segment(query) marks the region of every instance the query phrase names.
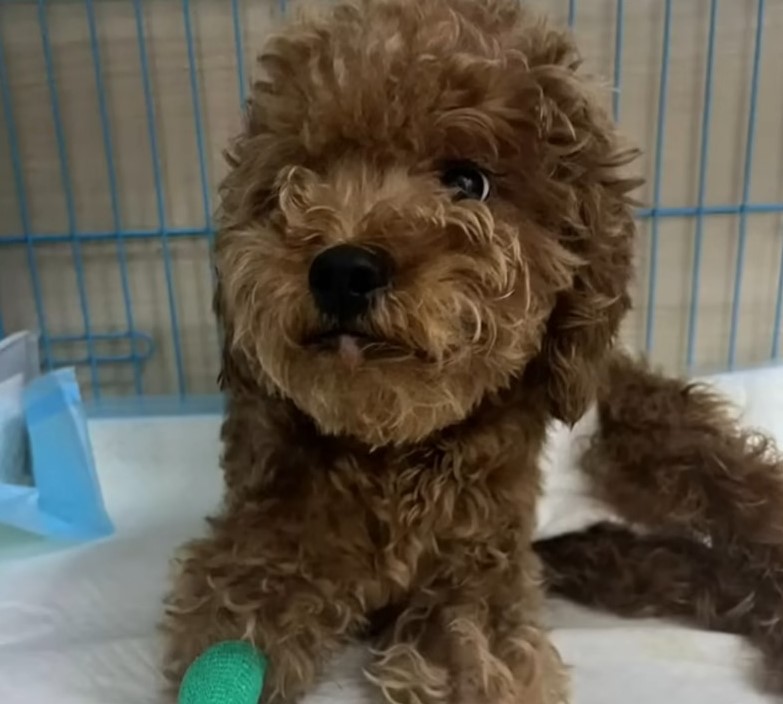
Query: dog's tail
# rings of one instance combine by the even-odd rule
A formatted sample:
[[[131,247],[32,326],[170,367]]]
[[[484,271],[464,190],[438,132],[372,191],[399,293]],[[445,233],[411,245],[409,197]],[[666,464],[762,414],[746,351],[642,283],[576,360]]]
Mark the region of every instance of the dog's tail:
[[[777,691],[783,691],[783,573],[780,554],[766,554],[776,548],[755,548],[752,552],[737,546],[721,545],[719,555],[707,545],[687,538],[640,535],[625,527],[602,524],[589,530],[548,539],[537,544],[535,549],[542,560],[549,591],[578,602],[629,617],[665,617],[683,619],[701,627],[743,635],[762,650],[765,657],[764,685]]]

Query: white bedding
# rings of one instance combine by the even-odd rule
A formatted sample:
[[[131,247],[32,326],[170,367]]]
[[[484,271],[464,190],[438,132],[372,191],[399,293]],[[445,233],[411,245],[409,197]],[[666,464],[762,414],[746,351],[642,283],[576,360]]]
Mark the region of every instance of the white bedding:
[[[106,502],[118,529],[115,538],[79,548],[57,548],[17,534],[0,533],[0,703],[7,704],[140,704],[159,702],[157,664],[159,644],[155,631],[166,581],[167,560],[177,544],[202,532],[202,517],[214,507],[220,494],[220,476],[217,470],[219,419],[212,417],[92,422],[91,432]],[[573,669],[574,704],[758,704],[779,701],[754,689],[751,674],[756,654],[739,639],[721,634],[705,633],[658,621],[625,621],[552,600],[548,615],[557,646]],[[601,508],[587,501],[577,474],[571,471],[572,437],[561,428],[554,433],[549,457],[552,476],[540,517],[541,530],[548,535],[589,523],[601,516]],[[767,429],[783,440],[783,368],[727,376],[715,380],[738,403],[747,423]],[[330,670],[326,680],[307,704],[354,704],[379,701],[363,684],[359,670],[365,653],[358,648],[346,653]]]

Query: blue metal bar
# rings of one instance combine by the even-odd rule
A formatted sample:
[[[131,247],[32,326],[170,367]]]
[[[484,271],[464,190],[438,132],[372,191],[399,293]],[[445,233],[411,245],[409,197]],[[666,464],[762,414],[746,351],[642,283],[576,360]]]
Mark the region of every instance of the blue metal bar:
[[[225,409],[225,398],[222,394],[202,395],[189,394],[185,397],[169,396],[116,397],[104,398],[99,402],[85,401],[85,407],[89,418],[104,418],[151,417],[193,415],[223,416]]]
[[[121,355],[99,355],[75,357],[55,357],[53,364],[54,368],[81,366],[96,364],[101,366],[117,364],[130,364],[139,358],[132,353]],[[100,400],[101,397],[95,400]]]
[[[645,348],[648,355],[652,351],[654,339],[655,306],[658,270],[659,228],[659,214],[655,212],[660,205],[662,178],[662,165],[665,136],[670,51],[671,29],[671,14],[672,4],[671,0],[665,0],[665,7],[663,41],[657,121],[655,155],[654,159],[653,202],[653,213],[651,217],[651,223],[649,277],[647,303],[648,307],[646,324],[645,341]]]
[[[199,85],[190,4],[190,0],[182,0],[182,7],[187,49],[190,84],[195,126],[204,221],[207,230],[208,252],[207,263],[213,291],[217,285],[216,270],[214,263],[214,235],[211,227],[211,208],[209,190],[209,179],[208,174]],[[218,349],[220,353],[221,346],[219,343]]]
[[[575,25],[576,15],[576,0],[569,0],[568,5],[568,16],[567,21],[569,28],[573,29]]]
[[[749,214],[774,214],[783,213],[783,203],[759,203],[761,204],[733,205],[706,205],[701,208],[694,206],[682,206],[638,209],[635,214],[638,220],[645,220],[653,218],[686,218],[698,216],[719,216],[738,215],[743,212]],[[78,233],[79,239],[87,242],[112,240],[119,237],[125,240],[135,240],[158,239],[165,235],[168,239],[197,238],[208,236],[208,228],[196,227],[176,227],[164,230],[159,228],[149,229],[132,229],[119,231],[91,231]],[[30,233],[29,238],[36,243],[57,244],[70,242],[70,235],[61,233]],[[0,249],[4,246],[17,246],[25,244],[27,235],[15,234],[0,237]]]
[[[118,233],[114,231],[95,231],[78,233],[79,239],[86,242],[114,240],[119,236],[124,240],[136,240],[159,239],[165,237],[178,239],[183,238],[194,238],[205,237],[208,233],[208,229],[200,227],[183,227],[163,230],[159,228],[132,230],[124,230]],[[37,243],[55,244],[71,242],[70,236],[62,233],[36,233],[31,235],[31,239]],[[7,246],[17,246],[25,242],[24,235],[18,235],[0,236],[0,247]]]
[[[93,336],[96,341],[111,341],[135,339],[145,343],[148,347],[148,351],[142,355],[144,360],[149,358],[154,348],[154,338],[149,334],[137,331],[133,333],[124,331],[120,332],[115,332],[97,333]],[[56,335],[51,338],[53,345],[60,344],[69,344],[79,342],[86,342],[86,337],[83,335]]]
[[[144,361],[148,359],[154,354],[155,348],[154,340],[150,335],[138,332],[131,334],[127,332],[94,334],[93,339],[97,342],[108,342],[127,341],[131,348],[131,353],[122,355],[116,354],[95,354],[94,358],[98,364],[112,364]],[[84,357],[70,357],[66,358],[56,357],[53,363],[54,367],[81,365],[90,363],[90,355]],[[59,344],[75,344],[87,342],[85,335],[64,335],[62,336],[52,336],[53,347]],[[147,348],[140,355],[136,352],[141,342],[143,348]]]
[[[178,391],[181,396],[186,395],[186,388],[174,287],[171,255],[166,224],[162,176],[156,126],[155,109],[152,93],[141,0],[133,0],[137,37],[148,128],[156,196],[156,202],[160,231],[170,320],[175,359]]]
[[[240,100],[243,110],[247,99],[247,92],[244,45],[242,33],[242,24],[240,14],[239,0],[231,0],[232,15],[234,39]]]
[[[88,356],[94,356],[90,317],[81,244],[76,235],[77,230],[74,199],[71,181],[67,147],[64,133],[50,40],[45,0],[37,0],[37,14],[44,59],[46,77],[54,125],[60,171],[60,177],[65,198],[68,232],[72,240],[72,251],[78,296],[88,348]],[[90,370],[90,377],[93,395],[97,400],[101,392],[97,364],[93,363]]]
[[[23,234],[19,243],[25,246],[27,264],[33,292],[34,305],[43,354],[42,362],[45,369],[52,369],[52,359],[50,339],[47,324],[41,284],[34,244],[31,234],[30,218],[17,130],[9,79],[5,61],[5,51],[2,32],[0,32],[0,97],[5,117],[14,184]],[[0,243],[7,239],[0,236]]]
[[[645,220],[653,218],[686,218],[700,216],[719,216],[738,215],[742,213],[753,214],[774,214],[783,213],[783,202],[740,205],[706,205],[700,208],[696,206],[685,206],[650,208],[638,209],[635,214],[638,220]],[[149,229],[131,229],[119,231],[91,231],[78,233],[79,239],[86,242],[115,240],[118,236],[124,240],[135,240],[158,239],[164,236],[173,239],[206,237],[210,232],[208,228],[196,227],[175,227],[164,229],[159,228]],[[58,233],[32,233],[28,236],[33,242],[51,244],[69,243],[71,239],[68,234]],[[27,236],[23,234],[15,234],[0,237],[0,249],[4,246],[17,246],[25,244]]]
[[[615,121],[619,120],[622,77],[622,63],[624,40],[624,0],[617,0],[616,11],[615,34],[614,69],[613,90],[612,101],[613,117]]]
[[[696,206],[683,206],[639,209],[636,214],[639,219],[658,218],[685,217],[720,215],[738,215],[742,213],[753,214],[773,214],[783,212],[783,202],[779,203],[768,203],[707,206],[700,207]]]
[[[211,220],[211,209],[209,191],[209,184],[206,161],[206,151],[203,126],[200,92],[199,88],[190,7],[190,0],[182,0],[182,7],[187,49],[190,85],[196,135],[201,191],[205,227],[209,227]]]
[[[751,81],[750,101],[743,173],[743,180],[741,204],[747,204],[750,196],[753,162],[755,146],[756,121],[760,65],[765,7],[765,0],[758,0],[754,51]],[[729,368],[734,369],[736,365],[736,353],[741,293],[744,270],[747,236],[747,211],[743,210],[739,216],[738,244],[732,303],[729,346]]]
[[[216,285],[216,273],[214,263],[214,240],[213,231],[210,227],[211,221],[211,208],[209,190],[209,179],[208,174],[199,85],[190,7],[190,0],[182,0],[182,7],[187,49],[190,84],[195,126],[204,222],[207,230],[208,250],[208,268],[213,290]]]
[[[130,289],[125,243],[120,233],[122,226],[120,211],[111,128],[107,108],[99,41],[93,0],[85,0],[96,91],[98,98],[100,118],[110,193],[110,200],[113,226],[116,234],[116,247],[127,328],[131,338],[131,356],[134,357],[133,368],[134,389],[137,396],[143,393],[141,373],[141,360],[135,357],[133,338],[135,331],[134,319]]]
[[[773,338],[771,354],[773,360],[780,358],[781,333],[781,329],[783,322],[783,248],[781,248],[777,291],[775,313],[773,332]]]
[[[714,68],[714,55],[718,4],[718,0],[711,0],[710,6],[707,56],[704,95],[704,102],[702,114],[697,202],[700,209],[704,207],[706,192],[709,141],[712,107],[712,92]],[[698,309],[704,230],[704,214],[700,211],[696,216],[694,255],[691,283],[690,304],[687,339],[686,363],[689,370],[694,367],[696,334],[698,329]]]

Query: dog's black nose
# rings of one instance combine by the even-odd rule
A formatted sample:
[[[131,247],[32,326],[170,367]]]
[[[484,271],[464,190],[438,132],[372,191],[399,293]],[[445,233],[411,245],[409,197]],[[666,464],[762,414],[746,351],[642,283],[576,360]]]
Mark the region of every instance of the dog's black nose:
[[[389,256],[380,249],[364,248],[346,244],[332,247],[322,252],[313,260],[309,272],[309,287],[319,310],[326,315],[343,320],[349,320],[357,317],[367,311],[375,294],[389,284],[391,273],[391,264]]]

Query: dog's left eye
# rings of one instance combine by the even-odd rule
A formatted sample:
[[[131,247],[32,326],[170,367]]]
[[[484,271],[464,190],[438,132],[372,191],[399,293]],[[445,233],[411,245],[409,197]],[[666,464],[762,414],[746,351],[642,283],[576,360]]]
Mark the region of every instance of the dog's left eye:
[[[470,162],[461,162],[447,165],[441,173],[441,181],[444,186],[454,191],[456,199],[473,199],[485,202],[490,193],[490,182],[488,176],[477,166]]]

